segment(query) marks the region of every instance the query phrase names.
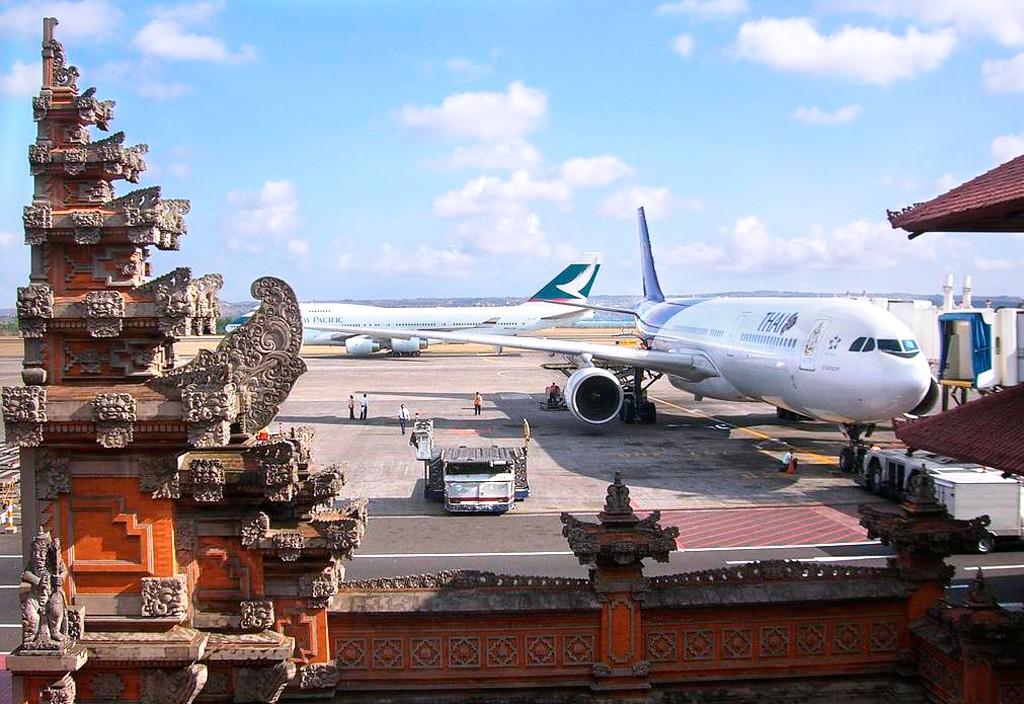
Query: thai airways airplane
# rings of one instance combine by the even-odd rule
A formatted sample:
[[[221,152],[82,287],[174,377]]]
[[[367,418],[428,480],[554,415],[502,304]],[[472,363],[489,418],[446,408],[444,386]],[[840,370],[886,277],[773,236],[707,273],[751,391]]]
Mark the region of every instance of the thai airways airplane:
[[[654,404],[645,398],[644,372],[663,373],[674,386],[703,398],[764,401],[787,413],[841,424],[851,444],[840,457],[841,468],[848,469],[855,460],[862,433],[870,434],[876,422],[905,414],[922,414],[933,406],[940,391],[910,329],[891,314],[864,301],[839,298],[757,298],[665,299],[656,273],[643,208],[638,209],[644,298],[634,310],[618,310],[635,316],[637,334],[644,343],[644,349],[539,338],[517,338],[504,344],[509,347],[565,354],[576,358],[578,366],[566,382],[565,395],[568,408],[579,421],[598,426],[620,419],[654,422]],[[497,344],[493,335],[458,331],[436,336],[444,340]],[[632,381],[624,382],[605,366],[632,369]],[[587,309],[616,310],[581,303]],[[410,335],[409,331],[389,331],[389,335]]]
[[[436,333],[453,331],[483,333],[496,337],[512,336],[519,332],[544,329],[594,315],[592,311],[579,307],[585,304],[601,265],[601,254],[589,253],[570,264],[524,303],[513,306],[411,307],[393,308],[353,304],[327,303],[300,303],[303,320],[304,344],[343,345],[348,355],[365,356],[384,350],[396,356],[417,355],[433,341],[438,340]],[[255,309],[232,321],[225,329],[229,332],[250,319]],[[358,332],[336,331],[331,327],[359,328]],[[492,344],[499,348],[504,344],[502,340]]]

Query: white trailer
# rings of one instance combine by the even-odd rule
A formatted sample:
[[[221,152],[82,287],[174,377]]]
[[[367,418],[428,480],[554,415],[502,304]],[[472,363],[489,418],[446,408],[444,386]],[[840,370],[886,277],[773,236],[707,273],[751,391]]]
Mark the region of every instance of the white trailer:
[[[993,470],[982,472],[940,474],[933,477],[938,501],[942,503],[953,518],[967,520],[984,515],[989,516],[988,534],[980,540],[977,547],[978,551],[984,553],[992,550],[997,540],[1020,540],[1024,535],[1024,487],[1015,477],[1004,478],[1001,472]]]

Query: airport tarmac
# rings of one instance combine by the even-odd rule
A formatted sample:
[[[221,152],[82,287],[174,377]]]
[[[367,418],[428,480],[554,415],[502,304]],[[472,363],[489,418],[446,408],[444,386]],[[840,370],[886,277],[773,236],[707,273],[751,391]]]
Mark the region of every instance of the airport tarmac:
[[[827,424],[778,420],[772,407],[759,403],[699,402],[660,379],[650,390],[660,414],[657,425],[613,425],[601,430],[584,427],[565,412],[540,410],[544,388],[554,380],[564,386],[564,377],[540,366],[557,360],[540,353],[508,352],[497,356],[491,349],[462,346],[427,350],[422,357],[347,357],[332,347],[304,350],[309,371],[299,379],[276,422],[315,427],[314,456],[318,464],[343,463],[347,479],[346,494],[369,498],[370,519],[364,542],[347,568],[347,579],[422,573],[455,568],[478,569],[515,574],[586,576],[562,538],[559,512],[570,511],[589,519],[603,506],[606,488],[616,471],[621,471],[637,511],[662,510],[662,524],[680,527],[679,549],[666,564],[651,563],[646,571],[651,575],[737,564],[756,559],[792,559],[883,566],[890,550],[868,539],[857,520],[856,505],[877,500],[839,472],[833,461],[844,441],[836,428]],[[437,445],[519,445],[524,417],[532,427],[529,466],[531,496],[501,516],[445,515],[440,505],[423,500],[423,468],[396,422],[400,403],[435,422]],[[1024,553],[1018,547],[985,555],[960,555],[951,560],[958,569],[949,595],[961,593],[976,566],[983,566],[999,599],[1017,602],[1024,582]],[[0,535],[0,652],[11,649],[17,638],[17,585],[21,567],[19,540]],[[368,393],[370,411],[368,421],[348,420],[347,396]],[[0,384],[19,384],[19,358],[0,358]],[[801,462],[797,475],[779,474],[779,458],[788,446],[794,448]],[[485,396],[482,416],[473,416],[472,397],[476,390]],[[871,439],[881,444],[894,442],[890,428],[880,428]],[[195,353],[187,340],[178,355]]]

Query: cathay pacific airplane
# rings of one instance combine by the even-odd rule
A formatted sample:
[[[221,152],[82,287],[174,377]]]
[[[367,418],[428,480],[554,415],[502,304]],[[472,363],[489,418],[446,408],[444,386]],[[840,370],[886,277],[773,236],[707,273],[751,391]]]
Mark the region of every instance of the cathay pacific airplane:
[[[496,337],[512,336],[519,332],[545,329],[594,315],[584,307],[601,265],[601,254],[591,253],[570,264],[529,299],[516,306],[408,307],[394,308],[353,304],[327,303],[301,303],[305,344],[344,345],[348,355],[363,356],[386,350],[396,356],[417,355],[437,338],[437,333],[453,331],[483,333]],[[228,332],[246,322],[255,311],[250,311],[225,327]],[[330,329],[339,326],[359,329],[356,333]],[[501,348],[503,341],[491,344]]]
[[[940,391],[910,329],[893,315],[864,301],[839,298],[727,298],[666,300],[656,274],[643,208],[639,214],[644,299],[635,309],[617,311],[632,314],[644,349],[539,338],[517,338],[504,343],[508,347],[565,354],[574,357],[578,366],[565,383],[566,401],[574,417],[589,425],[603,425],[617,419],[653,422],[656,410],[645,394],[644,373],[666,374],[673,385],[693,394],[699,400],[704,397],[735,401],[752,400],[772,404],[784,415],[792,414],[840,424],[852,444],[840,456],[840,467],[848,471],[856,460],[862,435],[869,435],[876,422],[907,414],[923,414],[933,406]],[[498,345],[493,335],[457,331],[437,335],[438,339]],[[625,383],[605,366],[631,371]],[[415,331],[390,330],[387,334],[398,337],[422,334]],[[580,303],[586,309],[615,310]]]

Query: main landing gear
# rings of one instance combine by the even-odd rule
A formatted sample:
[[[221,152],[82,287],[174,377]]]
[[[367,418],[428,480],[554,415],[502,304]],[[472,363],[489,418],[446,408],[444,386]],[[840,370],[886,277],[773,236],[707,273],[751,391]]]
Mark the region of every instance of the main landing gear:
[[[619,412],[620,419],[625,423],[635,423],[652,424],[656,423],[657,415],[656,405],[647,398],[647,389],[656,381],[661,378],[662,374],[653,372],[637,367],[625,367],[625,368],[613,370],[618,378],[623,389],[623,402]]]
[[[838,463],[840,471],[844,473],[852,473],[862,466],[866,451],[866,446],[862,438],[866,438],[871,436],[875,428],[875,424],[842,424],[841,430],[850,443],[840,451]]]

